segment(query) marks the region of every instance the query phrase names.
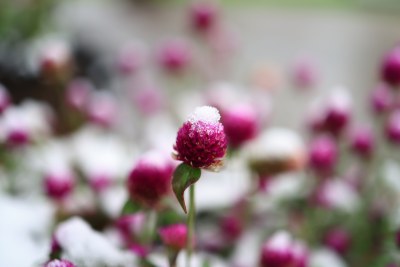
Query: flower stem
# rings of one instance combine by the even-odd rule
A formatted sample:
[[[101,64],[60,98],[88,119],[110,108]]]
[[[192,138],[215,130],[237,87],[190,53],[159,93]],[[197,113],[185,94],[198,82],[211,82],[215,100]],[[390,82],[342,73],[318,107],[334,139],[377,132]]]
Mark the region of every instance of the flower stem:
[[[187,225],[188,229],[187,246],[187,267],[190,267],[191,256],[193,252],[194,248],[194,242],[195,222],[195,217],[196,213],[195,208],[195,186],[194,184],[190,186],[189,191],[190,202],[189,207],[188,218]]]

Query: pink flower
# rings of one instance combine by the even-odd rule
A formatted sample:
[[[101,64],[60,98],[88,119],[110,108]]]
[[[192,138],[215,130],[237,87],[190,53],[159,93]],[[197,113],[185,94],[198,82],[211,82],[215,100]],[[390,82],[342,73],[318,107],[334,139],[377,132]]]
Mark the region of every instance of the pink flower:
[[[225,134],[223,125],[219,122],[220,118],[220,114],[216,108],[208,106],[203,106],[195,109],[194,113],[190,115],[188,120],[181,127],[178,132],[174,148],[176,152],[175,158],[195,168],[208,168],[213,169],[222,165],[222,161],[227,149],[227,139]]]
[[[11,103],[11,100],[8,92],[4,86],[0,84],[0,114],[2,114],[7,108]]]
[[[88,101],[91,93],[93,90],[93,86],[89,80],[81,78],[74,80],[70,82],[66,89],[66,101],[68,105],[77,110],[82,111],[84,110],[84,108]]]
[[[151,151],[140,158],[138,162],[130,174],[127,183],[128,188],[131,198],[142,203],[143,204],[152,207],[156,207],[162,198],[168,195],[171,190],[171,185],[172,175],[174,168],[172,161],[168,157],[161,153],[155,151]]]
[[[262,247],[260,262],[261,267],[303,267],[307,266],[308,258],[308,254],[307,250],[303,244],[297,241],[293,240],[289,234],[285,232],[278,232],[273,235]]]
[[[187,226],[184,224],[174,224],[161,228],[159,231],[160,236],[164,244],[168,247],[178,250],[182,249],[186,247],[187,239]]]
[[[205,31],[210,30],[214,25],[217,19],[217,12],[218,12],[217,8],[213,3],[209,2],[197,2],[191,6],[190,13],[190,17],[192,25],[196,30]]]
[[[400,47],[396,47],[387,54],[383,60],[381,71],[381,77],[383,81],[392,86],[396,86],[400,85]]]
[[[344,254],[349,248],[351,240],[350,237],[349,233],[345,230],[340,228],[336,228],[329,231],[325,237],[325,244],[340,254]]]
[[[380,83],[371,93],[371,101],[370,99],[372,109],[377,113],[381,113],[385,112],[389,110],[393,104],[393,94],[391,90],[389,89],[387,85],[381,84]]]
[[[160,63],[164,69],[174,72],[179,72],[184,70],[188,65],[191,59],[191,55],[189,47],[186,43],[180,40],[173,40],[175,41],[170,41],[164,44],[164,45],[161,49],[159,57]]]
[[[316,138],[311,144],[309,155],[309,161],[311,166],[318,171],[326,172],[327,171],[331,171],[336,163],[337,159],[337,149],[335,141],[331,137],[323,135]]]
[[[144,227],[146,223],[146,218],[145,214],[141,212],[138,212],[133,214],[125,215],[119,218],[118,219],[115,224],[116,227],[119,231],[122,237],[125,242],[129,243],[136,238],[140,236],[144,229]]]
[[[73,175],[71,173],[65,172],[66,173],[59,172],[61,173],[49,173],[45,175],[44,182],[44,189],[46,193],[49,197],[54,199],[56,200],[60,200],[64,199],[71,194],[75,184]]]
[[[53,259],[55,260],[50,261],[43,266],[46,267],[74,267],[77,265],[75,265],[71,262],[67,260],[63,259],[59,260],[57,259]]]
[[[293,81],[295,85],[301,88],[310,88],[316,85],[316,84],[318,80],[318,71],[316,67],[312,61],[310,59],[304,58],[305,59],[301,59],[297,62],[295,64],[293,71]]]
[[[389,141],[390,141],[396,144],[400,144],[400,110],[396,110],[398,111],[395,111],[390,115],[386,124],[386,135]]]
[[[227,138],[230,145],[234,147],[237,147],[241,145],[245,142],[250,140],[256,136],[258,132],[259,128],[259,123],[257,113],[253,107],[249,105],[237,105],[227,109],[223,111],[222,121]]]
[[[116,122],[118,113],[118,107],[115,99],[112,94],[105,93],[98,93],[92,96],[86,108],[86,112],[89,119],[92,123],[96,124],[105,128],[109,128],[113,126]]]
[[[30,136],[28,132],[28,130],[24,129],[24,127],[20,126],[22,127],[17,127],[10,130],[7,135],[6,138],[6,144],[10,146],[11,147],[21,147],[29,143],[30,141]]]
[[[145,58],[144,52],[138,45],[132,44],[128,46],[123,48],[118,55],[116,62],[116,66],[119,72],[125,75],[129,75],[134,73],[144,64]]]
[[[359,155],[365,157],[369,157],[373,151],[374,145],[374,136],[372,130],[368,128],[364,127],[363,128],[359,128],[354,131],[352,135],[350,140],[353,151]]]

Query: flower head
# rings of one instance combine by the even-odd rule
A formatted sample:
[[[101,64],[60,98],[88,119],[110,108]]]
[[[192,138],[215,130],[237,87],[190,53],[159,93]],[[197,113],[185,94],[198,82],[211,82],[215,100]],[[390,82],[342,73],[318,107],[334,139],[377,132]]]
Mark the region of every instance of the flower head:
[[[195,109],[194,113],[191,114],[188,119],[179,130],[177,136],[174,148],[176,152],[176,159],[181,161],[196,168],[208,168],[213,169],[222,165],[222,160],[225,155],[227,147],[227,139],[224,130],[224,126],[219,122],[220,118],[220,114],[216,108],[208,106],[203,106]]]
[[[190,13],[190,17],[193,27],[198,30],[202,31],[206,31],[213,27],[216,21],[217,17],[217,7],[213,4],[210,2],[199,2],[191,6]]]
[[[388,84],[392,86],[396,86],[400,85],[400,47],[396,47],[386,55],[383,61],[381,71],[381,78]]]
[[[159,59],[160,63],[165,70],[173,72],[178,72],[182,71],[187,67],[190,62],[191,58],[191,54],[189,46],[185,42],[178,40],[174,40],[168,42],[162,47],[160,52]]]
[[[308,253],[306,247],[301,243],[292,239],[292,238],[288,233],[284,232],[277,232],[263,245],[261,253],[261,257],[260,262],[262,267],[302,267],[307,266],[308,257]]]
[[[248,105],[236,105],[236,106],[229,108],[223,112],[222,122],[223,122],[225,132],[227,136],[230,146],[237,147],[241,145],[245,142],[253,138],[258,134],[259,124],[256,110],[252,106]]]
[[[61,200],[70,195],[74,187],[75,181],[74,183],[74,178],[72,174],[68,172],[61,172],[57,173],[49,173],[45,175],[44,182],[44,188],[47,195],[53,199],[60,200]]]
[[[68,261],[64,259],[61,260],[55,259],[51,261],[47,263],[46,263],[44,267],[75,267],[75,265],[69,261]]]
[[[351,239],[349,233],[344,229],[340,228],[336,228],[331,230],[326,234],[325,239],[325,244],[340,254],[344,254],[349,248],[351,241]]]
[[[387,122],[386,125],[386,135],[389,140],[390,141],[396,144],[399,144],[400,142],[400,111],[394,111],[389,117]]]
[[[161,153],[152,150],[140,158],[138,162],[131,172],[128,179],[127,184],[131,198],[142,203],[143,204],[152,207],[157,206],[160,200],[171,191],[171,184],[172,174],[174,169],[172,161],[168,157]]]
[[[186,247],[187,239],[187,226],[184,224],[174,224],[161,228],[159,231],[160,236],[162,240],[165,245],[174,249],[178,250],[182,249]]]
[[[315,169],[323,172],[332,170],[336,162],[337,158],[337,148],[335,142],[331,137],[323,135],[318,137],[313,141],[311,145],[309,157],[310,165]]]
[[[372,131],[368,128],[364,127],[365,128],[359,128],[354,131],[351,137],[350,141],[352,150],[359,155],[365,157],[369,157],[373,151],[374,145],[374,136]]]
[[[393,95],[387,85],[383,84],[381,84],[376,87],[371,93],[370,100],[373,111],[377,113],[382,113],[388,111],[391,107],[393,103]]]

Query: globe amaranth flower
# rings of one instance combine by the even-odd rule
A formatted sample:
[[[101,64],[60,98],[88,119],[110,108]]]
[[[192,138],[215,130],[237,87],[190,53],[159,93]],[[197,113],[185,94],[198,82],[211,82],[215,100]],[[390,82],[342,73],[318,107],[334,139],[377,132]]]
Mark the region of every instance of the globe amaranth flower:
[[[46,267],[77,267],[73,263],[69,261],[64,259],[58,260],[59,259],[55,259],[51,261],[50,261],[43,266]]]
[[[228,139],[229,144],[233,147],[238,147],[247,141],[251,140],[253,138],[257,135],[259,128],[259,123],[257,114],[256,109],[249,105],[237,105],[226,109],[222,114],[222,122],[224,126],[224,129]]]
[[[384,59],[382,64],[381,73],[381,77],[383,81],[392,86],[396,86],[400,85],[400,47],[396,47],[387,54]]]
[[[166,246],[171,248],[175,250],[180,250],[186,247],[187,239],[187,233],[188,235],[187,226],[184,224],[174,224],[172,225],[171,225],[160,228],[159,233],[161,239]]]
[[[350,246],[351,242],[351,237],[349,233],[345,229],[339,228],[336,228],[329,230],[325,236],[324,241],[325,244],[329,247],[335,251],[340,254],[342,254],[346,253]]]
[[[71,194],[74,188],[75,182],[74,176],[69,172],[65,172],[61,171],[61,172],[54,173],[56,172],[50,172],[46,174],[45,173],[44,182],[44,189],[47,195],[51,198],[56,200],[60,200],[64,199]]]
[[[172,72],[180,72],[187,68],[191,60],[191,52],[190,48],[187,43],[181,40],[173,40],[164,44],[159,53],[159,61],[162,67],[166,70]]]
[[[361,127],[356,129],[355,129],[350,138],[351,146],[352,150],[357,154],[363,157],[367,157],[371,156],[372,153],[374,148],[374,137],[373,133],[371,129],[366,127]]]
[[[308,252],[305,246],[300,242],[292,239],[292,237],[286,232],[281,231],[276,233],[269,239],[266,242],[263,246],[261,251],[260,264],[261,267],[303,267],[307,266],[308,260]]]
[[[179,160],[195,168],[200,168],[215,169],[221,166],[227,149],[227,139],[224,130],[224,126],[219,122],[220,118],[220,114],[216,108],[208,106],[203,106],[195,109],[194,113],[191,114],[186,122],[181,127],[178,132],[174,148],[176,152],[175,156],[177,160]]]
[[[131,198],[147,206],[156,207],[162,198],[169,194],[171,191],[171,185],[172,175],[174,168],[172,160],[167,156],[157,151],[150,151],[141,157],[131,172],[127,181],[127,185],[129,192]]]
[[[309,154],[309,163],[315,170],[324,172],[331,171],[336,163],[337,159],[337,147],[335,141],[331,137],[326,135],[322,135],[317,137],[316,139],[312,141]]]
[[[386,133],[387,139],[391,142],[395,144],[400,144],[400,110],[397,110],[390,114],[386,123]]]
[[[394,101],[393,100],[394,98],[393,93],[388,86],[384,84],[380,84],[376,88],[375,87],[371,93],[370,100],[372,110],[377,114],[383,113],[389,110],[392,106]]]
[[[194,4],[193,4],[190,9],[190,17],[193,28],[200,31],[207,31],[211,29],[215,24],[218,17],[217,15],[218,11],[217,7],[212,3],[210,2],[198,2]]]

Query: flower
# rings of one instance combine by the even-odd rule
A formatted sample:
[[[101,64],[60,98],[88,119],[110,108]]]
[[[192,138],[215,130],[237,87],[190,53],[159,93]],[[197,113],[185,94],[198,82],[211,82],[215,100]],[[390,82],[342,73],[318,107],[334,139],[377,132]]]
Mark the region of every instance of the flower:
[[[128,179],[127,184],[130,196],[133,199],[140,202],[145,205],[152,207],[157,206],[161,199],[170,193],[171,187],[172,174],[174,169],[172,161],[165,155],[157,151],[150,151],[140,158],[136,165],[131,172]]]
[[[325,244],[340,254],[344,254],[349,248],[351,240],[350,237],[349,233],[344,229],[340,228],[336,228],[331,230],[326,234],[325,239]]]
[[[173,249],[178,250],[182,249],[186,247],[187,239],[187,226],[184,224],[172,224],[174,225],[169,225],[165,227],[163,227],[159,230],[159,234],[164,244],[169,247]]]
[[[392,50],[385,56],[382,64],[381,73],[381,77],[383,81],[392,86],[396,86],[400,85],[400,47],[397,47]]]
[[[396,110],[398,111],[395,111],[390,115],[386,124],[386,135],[389,141],[390,141],[397,144],[400,143],[400,110]]]
[[[203,106],[195,109],[195,111],[190,115],[188,120],[182,125],[178,132],[174,148],[176,152],[175,158],[195,168],[203,168],[214,169],[222,165],[222,161],[225,155],[227,147],[227,139],[224,130],[224,126],[219,122],[220,118],[220,114],[216,108],[208,106]]]
[[[229,144],[233,146],[233,147],[237,147],[241,145],[245,142],[253,138],[258,134],[259,124],[256,110],[252,106],[248,105],[237,105],[223,111],[222,122],[224,126],[224,129],[228,139]]]
[[[364,128],[359,128],[355,130],[350,138],[351,146],[352,150],[359,155],[365,157],[369,157],[371,154],[373,150],[374,146],[374,137],[373,133],[370,128],[362,127]]]
[[[295,62],[293,69],[293,81],[296,86],[303,89],[308,88],[310,88],[316,85],[318,81],[319,75],[318,70],[313,61],[309,58],[302,58]]]
[[[167,70],[173,72],[178,72],[182,71],[186,68],[189,63],[191,59],[191,55],[189,47],[186,43],[180,40],[174,40],[168,42],[164,44],[160,51],[159,60],[162,67]]]
[[[11,100],[8,92],[4,86],[0,84],[0,114],[2,114],[7,108],[11,103]]]
[[[388,86],[384,84],[379,84],[371,93],[370,100],[373,111],[379,114],[389,110],[391,107],[393,103],[393,98],[392,91],[389,90]]]
[[[261,267],[302,267],[307,266],[308,258],[308,253],[306,248],[303,244],[298,241],[293,240],[291,236],[286,232],[281,231],[276,233],[263,245],[261,253],[261,260],[260,258]]]
[[[216,21],[217,17],[217,7],[213,4],[210,2],[198,2],[194,4],[193,4],[190,9],[190,17],[192,25],[196,30],[205,31],[211,29],[214,25]]]
[[[118,118],[118,105],[114,96],[107,92],[98,92],[100,93],[93,94],[89,100],[86,108],[86,112],[88,117],[91,122],[95,124],[105,128],[109,128],[113,126],[116,122]]]
[[[55,259],[45,264],[44,267],[75,267],[75,265],[71,262],[64,259],[58,260],[59,259]]]
[[[89,80],[82,78],[78,78],[73,80],[69,83],[69,84],[66,89],[66,94],[65,96],[67,104],[71,107],[77,110],[82,111],[84,110],[84,108],[88,101],[91,93],[92,90],[93,92],[93,86]]]
[[[323,135],[318,137],[312,141],[310,150],[309,155],[309,161],[311,166],[318,171],[331,171],[336,163],[337,159],[337,149],[335,141],[331,137],[326,135]]]
[[[64,199],[69,195],[70,195],[74,187],[74,179],[73,175],[69,172],[61,172],[57,173],[49,173],[45,175],[44,182],[44,189],[47,195],[52,198],[56,200],[60,200]]]

